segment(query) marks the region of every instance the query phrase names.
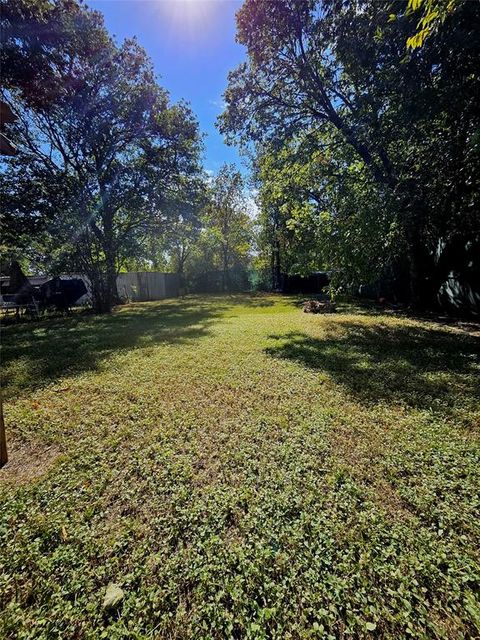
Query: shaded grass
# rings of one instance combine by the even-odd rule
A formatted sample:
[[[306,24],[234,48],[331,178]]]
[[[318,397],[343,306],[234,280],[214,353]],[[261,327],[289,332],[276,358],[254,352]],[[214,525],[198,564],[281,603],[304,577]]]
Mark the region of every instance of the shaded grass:
[[[356,318],[347,320],[322,321],[322,337],[317,338],[302,332],[268,336],[277,343],[265,351],[271,355],[296,361],[307,367],[326,372],[350,393],[355,395],[362,404],[384,402],[388,404],[402,404],[411,407],[438,410],[443,413],[450,411],[456,415],[467,406],[472,409],[478,408],[480,401],[480,341],[478,336],[446,332],[432,327],[379,321],[371,325]]]
[[[125,307],[108,318],[74,318],[8,329],[4,337],[9,400],[6,409],[10,437],[21,449],[55,445],[63,454],[47,473],[24,487],[16,486],[14,477],[2,486],[0,585],[0,636],[10,638],[323,638],[361,637],[474,638],[479,630],[477,549],[479,540],[478,339],[434,324],[362,313],[346,308],[334,318],[304,315],[289,298],[237,296],[198,298]],[[126,596],[114,612],[102,612],[101,603],[109,580],[121,584]]]

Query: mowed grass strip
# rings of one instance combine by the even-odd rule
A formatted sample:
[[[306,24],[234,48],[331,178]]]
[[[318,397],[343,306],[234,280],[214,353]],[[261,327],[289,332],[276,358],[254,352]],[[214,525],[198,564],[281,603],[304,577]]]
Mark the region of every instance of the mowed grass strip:
[[[480,355],[479,334],[345,306],[335,316],[304,315],[292,297],[240,295],[202,297],[121,307],[110,317],[77,316],[4,328],[2,340],[7,421],[12,461],[0,474],[0,637],[25,639],[302,638],[473,638],[479,636],[480,614],[478,599]],[[108,583],[119,585],[125,594],[115,609],[101,608]]]

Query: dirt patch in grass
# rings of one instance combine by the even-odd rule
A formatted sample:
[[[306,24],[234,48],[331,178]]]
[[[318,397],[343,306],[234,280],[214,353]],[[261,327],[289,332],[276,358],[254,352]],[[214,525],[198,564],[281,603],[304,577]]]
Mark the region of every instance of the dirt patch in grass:
[[[18,486],[30,483],[46,474],[54,464],[61,454],[59,448],[53,445],[26,443],[15,443],[9,446],[8,454],[9,458],[8,462],[0,471],[0,485],[4,483]]]

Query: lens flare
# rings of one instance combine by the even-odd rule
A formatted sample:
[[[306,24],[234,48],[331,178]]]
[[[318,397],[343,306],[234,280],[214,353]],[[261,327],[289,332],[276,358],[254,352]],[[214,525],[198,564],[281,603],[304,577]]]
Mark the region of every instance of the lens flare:
[[[214,13],[215,5],[222,0],[158,0],[156,5],[162,19],[170,28],[180,40],[193,43],[203,40],[210,34],[213,26]]]

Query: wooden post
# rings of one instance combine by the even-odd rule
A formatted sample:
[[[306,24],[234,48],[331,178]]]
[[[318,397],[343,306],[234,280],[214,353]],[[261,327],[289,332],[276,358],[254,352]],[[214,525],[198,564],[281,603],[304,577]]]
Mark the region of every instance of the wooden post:
[[[3,410],[3,397],[2,392],[0,387],[0,468],[4,466],[8,462],[8,458],[5,428]]]
[[[16,121],[17,117],[12,111],[8,104],[0,100],[0,154],[11,156],[16,155],[17,151],[16,147],[8,139],[3,133],[5,123],[11,123]],[[0,468],[4,466],[8,461],[8,458],[3,410],[3,399],[1,385],[0,383]]]
[[[11,156],[16,155],[17,151],[16,147],[8,139],[3,132],[5,123],[10,123],[15,122],[17,118],[8,104],[0,100],[0,154]],[[4,466],[8,461],[8,458],[6,442],[6,437],[3,410],[3,399],[1,385],[0,386],[0,468]]]

